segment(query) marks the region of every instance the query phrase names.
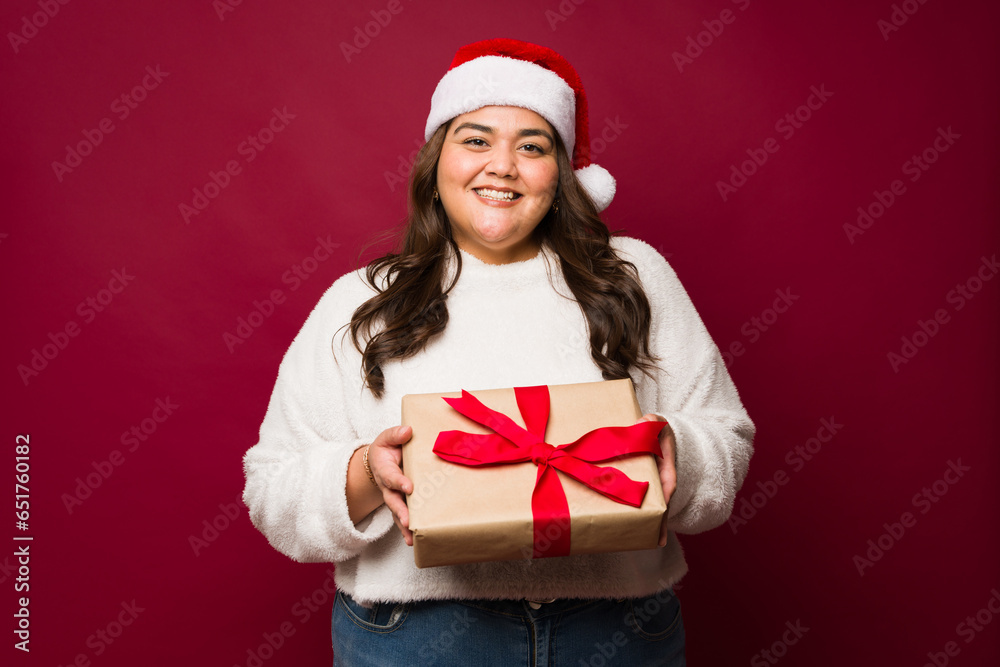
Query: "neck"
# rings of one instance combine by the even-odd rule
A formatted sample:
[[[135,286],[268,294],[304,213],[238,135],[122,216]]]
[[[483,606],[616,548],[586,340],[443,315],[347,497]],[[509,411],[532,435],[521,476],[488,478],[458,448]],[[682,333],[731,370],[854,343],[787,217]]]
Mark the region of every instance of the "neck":
[[[480,247],[471,247],[467,244],[457,243],[460,249],[479,260],[485,264],[496,265],[508,264],[530,260],[537,256],[541,249],[541,243],[532,237],[524,243],[510,248],[494,250]]]

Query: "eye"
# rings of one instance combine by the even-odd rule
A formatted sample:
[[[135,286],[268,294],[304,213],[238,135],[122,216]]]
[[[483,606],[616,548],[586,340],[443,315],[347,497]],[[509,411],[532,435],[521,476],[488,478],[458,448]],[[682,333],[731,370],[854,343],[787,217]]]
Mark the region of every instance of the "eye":
[[[536,153],[542,155],[546,153],[544,148],[536,144],[524,144],[521,148],[527,151],[532,153]]]
[[[484,147],[488,144],[482,139],[477,137],[473,137],[463,141],[463,144],[469,145],[477,147]]]

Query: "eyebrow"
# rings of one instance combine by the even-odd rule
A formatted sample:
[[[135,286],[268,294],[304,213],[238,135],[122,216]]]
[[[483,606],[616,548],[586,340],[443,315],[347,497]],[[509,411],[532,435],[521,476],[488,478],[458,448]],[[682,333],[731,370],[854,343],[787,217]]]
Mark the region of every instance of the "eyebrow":
[[[526,128],[518,131],[517,136],[522,137],[540,136],[545,138],[554,145],[555,143],[553,136],[546,130],[534,128]],[[453,135],[464,129],[469,129],[487,134],[495,134],[495,129],[491,127],[469,122],[465,122],[455,128]]]

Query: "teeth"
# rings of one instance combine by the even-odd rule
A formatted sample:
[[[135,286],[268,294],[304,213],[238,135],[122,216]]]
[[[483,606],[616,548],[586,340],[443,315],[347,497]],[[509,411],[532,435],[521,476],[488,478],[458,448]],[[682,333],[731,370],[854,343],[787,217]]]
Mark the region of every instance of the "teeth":
[[[511,192],[502,192],[490,189],[479,189],[475,192],[483,197],[500,201],[512,201],[515,197],[515,193]]]

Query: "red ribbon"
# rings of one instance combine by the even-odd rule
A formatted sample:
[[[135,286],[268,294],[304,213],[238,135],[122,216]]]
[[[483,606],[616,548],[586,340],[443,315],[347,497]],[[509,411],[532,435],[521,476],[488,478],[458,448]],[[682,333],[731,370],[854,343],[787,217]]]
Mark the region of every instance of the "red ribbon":
[[[592,465],[640,454],[662,455],[658,435],[666,423],[661,421],[642,422],[626,427],[605,427],[592,430],[571,443],[555,446],[544,441],[550,406],[548,386],[514,388],[518,407],[527,427],[522,428],[507,416],[484,405],[464,389],[461,398],[443,398],[457,412],[494,431],[488,434],[472,434],[461,431],[445,431],[438,435],[433,451],[445,461],[468,466],[480,466],[517,463],[531,461],[538,466],[532,498],[534,558],[570,555],[570,513],[564,489],[555,471],[559,470],[618,503],[640,508],[649,482],[637,482],[615,468]],[[552,546],[541,549],[541,543],[547,540]]]

